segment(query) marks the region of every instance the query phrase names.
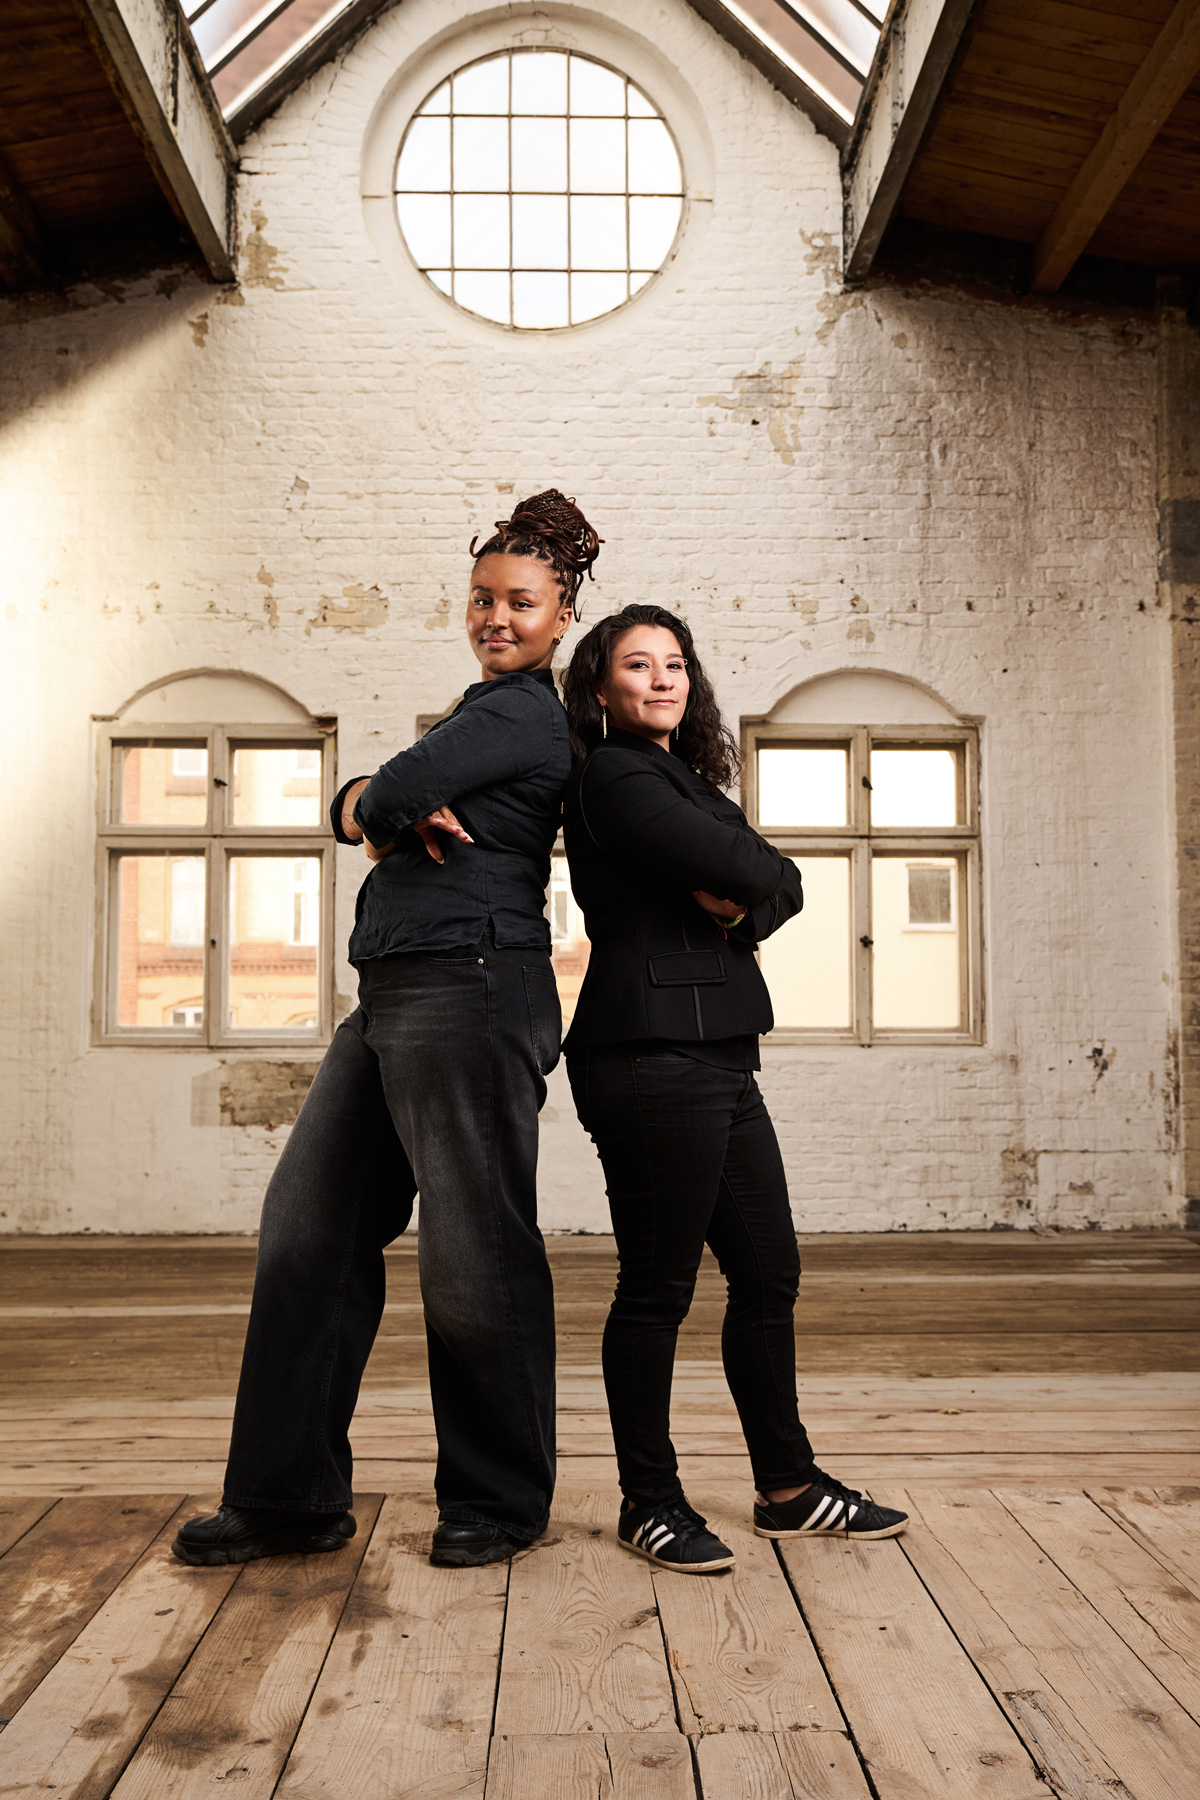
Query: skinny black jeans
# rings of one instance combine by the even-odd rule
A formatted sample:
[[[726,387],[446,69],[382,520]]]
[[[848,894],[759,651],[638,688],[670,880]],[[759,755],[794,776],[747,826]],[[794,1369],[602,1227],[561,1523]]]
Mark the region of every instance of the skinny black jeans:
[[[568,1068],[577,1110],[602,1160],[619,1258],[618,1284],[603,1336],[603,1365],[622,1492],[637,1504],[660,1504],[683,1494],[668,1418],[678,1328],[688,1312],[705,1241],[711,1247],[728,1285],[722,1336],[723,1363],[760,1492],[804,1483],[813,1477],[814,1455],[797,1409],[793,1318],[800,1268],[783,1167],[771,1119],[752,1073],[713,1067],[676,1052],[644,1052],[629,1043],[568,1052]]]
[[[224,1496],[231,1505],[334,1513],[352,1505],[351,1419],[386,1297],[383,1247],[407,1227],[418,1187],[421,1199],[418,1254],[438,1452],[435,1489],[444,1520],[492,1523],[524,1543],[544,1531],[554,1482],[555,1352],[552,1281],[535,1213],[538,1120],[547,1074],[558,1058],[561,1015],[548,951],[498,949],[486,942],[468,951],[384,956],[360,965],[360,1007],[338,1028],[267,1190]]]

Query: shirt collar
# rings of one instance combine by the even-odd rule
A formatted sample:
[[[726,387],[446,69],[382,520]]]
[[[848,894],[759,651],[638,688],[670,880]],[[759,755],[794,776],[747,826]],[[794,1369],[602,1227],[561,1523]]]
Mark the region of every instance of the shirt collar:
[[[622,748],[633,749],[655,755],[672,753],[643,736],[610,725],[603,743]]]
[[[472,698],[482,692],[516,680],[530,679],[550,688],[551,692],[557,692],[553,670],[547,668],[528,671],[516,671],[500,675],[489,681],[479,681],[468,686],[463,695],[464,700]]]

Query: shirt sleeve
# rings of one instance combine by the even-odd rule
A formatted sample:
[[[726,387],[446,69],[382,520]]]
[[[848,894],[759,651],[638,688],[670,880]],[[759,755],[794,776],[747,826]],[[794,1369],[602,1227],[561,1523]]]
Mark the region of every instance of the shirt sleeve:
[[[660,774],[653,758],[640,752],[608,752],[593,759],[581,780],[579,790],[580,813],[587,828],[601,847],[661,878],[753,906],[775,893],[784,875],[784,858],[745,823],[729,823],[716,819],[678,790],[664,769]]]
[[[552,750],[552,729],[549,707],[533,685],[506,685],[476,698],[378,769],[356,804],[354,816],[373,845],[383,845],[431,811],[479,789],[515,779],[542,766]]]
[[[352,840],[345,833],[342,827],[342,814],[346,796],[350,788],[360,781],[369,778],[360,774],[347,781],[338,792],[331,804],[329,816],[333,834],[339,843],[358,846],[358,840]]]

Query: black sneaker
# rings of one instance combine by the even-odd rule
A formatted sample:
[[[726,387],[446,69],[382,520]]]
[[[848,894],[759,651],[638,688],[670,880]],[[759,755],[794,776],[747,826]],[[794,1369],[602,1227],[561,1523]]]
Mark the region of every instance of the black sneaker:
[[[171,1546],[175,1557],[193,1566],[214,1566],[238,1564],[273,1555],[327,1553],[342,1549],[356,1533],[356,1522],[352,1513],[321,1514],[238,1508],[222,1504],[216,1514],[191,1519],[181,1527]]]
[[[437,1566],[475,1567],[507,1559],[530,1545],[510,1537],[497,1526],[490,1524],[441,1521],[433,1533],[430,1561]]]
[[[683,1498],[655,1506],[625,1504],[618,1519],[618,1538],[623,1547],[642,1555],[662,1567],[688,1573],[706,1573],[729,1569],[735,1565],[735,1556],[716,1536],[707,1530],[706,1522]]]
[[[817,1469],[809,1488],[792,1500],[784,1502],[755,1502],[754,1527],[757,1534],[770,1539],[784,1539],[811,1535],[836,1534],[863,1540],[882,1539],[898,1535],[907,1524],[908,1514],[876,1505],[857,1492]]]

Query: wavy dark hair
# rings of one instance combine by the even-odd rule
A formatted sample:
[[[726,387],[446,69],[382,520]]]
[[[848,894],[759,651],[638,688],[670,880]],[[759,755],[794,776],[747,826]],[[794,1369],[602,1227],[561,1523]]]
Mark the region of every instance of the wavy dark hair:
[[[578,643],[562,681],[574,755],[581,761],[601,742],[604,732],[604,713],[595,691],[606,682],[617,643],[634,626],[662,627],[673,634],[686,661],[689,679],[689,697],[675,736],[674,752],[713,787],[729,788],[738,773],[741,758],[735,741],[723,721],[714,691],[697,654],[688,624],[660,606],[634,603],[596,623]]]
[[[594,580],[592,569],[602,542],[573,499],[553,488],[518,502],[508,520],[496,521],[494,534],[477,550],[478,534],[471,540],[470,553],[476,562],[485,555],[496,553],[533,556],[552,565],[565,603],[570,604],[575,619],[579,619],[578,596],[585,573]]]

